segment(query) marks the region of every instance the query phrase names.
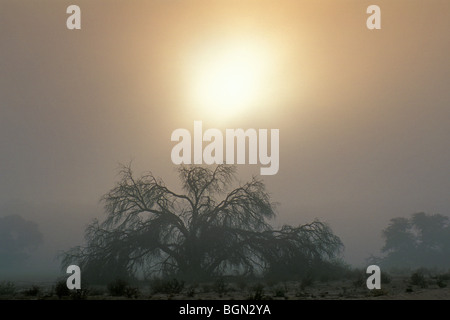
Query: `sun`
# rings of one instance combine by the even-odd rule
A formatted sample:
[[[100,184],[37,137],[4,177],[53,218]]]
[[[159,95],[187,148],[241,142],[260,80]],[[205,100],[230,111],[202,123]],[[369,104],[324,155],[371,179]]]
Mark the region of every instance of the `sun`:
[[[270,52],[267,46],[256,41],[230,41],[222,43],[203,47],[190,64],[189,101],[203,112],[220,118],[235,116],[251,109],[264,100],[264,95],[267,91],[270,69]]]

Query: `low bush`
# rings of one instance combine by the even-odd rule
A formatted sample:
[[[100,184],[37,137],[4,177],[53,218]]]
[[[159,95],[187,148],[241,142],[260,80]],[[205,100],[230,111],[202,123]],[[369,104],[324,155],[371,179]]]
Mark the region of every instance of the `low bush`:
[[[16,291],[16,287],[13,282],[7,281],[5,281],[0,283],[0,295],[15,295]]]
[[[128,283],[125,281],[121,279],[116,279],[116,280],[108,284],[107,287],[108,293],[112,296],[125,296],[127,287],[128,287]]]
[[[215,282],[213,286],[213,290],[221,297],[229,291],[229,289],[228,285],[223,278],[218,278]]]
[[[152,293],[154,294],[158,293],[169,294],[179,294],[184,288],[184,281],[181,281],[175,278],[171,279],[154,279],[151,284]]]
[[[413,273],[410,278],[410,282],[412,285],[421,286],[419,287],[424,288],[427,286],[427,282],[423,273],[419,271]]]
[[[259,283],[255,285],[250,289],[249,295],[247,298],[247,300],[264,300],[265,296],[264,295],[264,286],[261,284]]]
[[[66,282],[65,280],[61,280],[56,283],[54,291],[55,291],[55,293],[58,297],[60,300],[63,296],[64,297],[70,296],[71,293],[67,286]]]
[[[30,288],[23,291],[23,294],[27,296],[31,296],[35,297],[41,294],[41,289],[40,287],[36,285],[32,285]]]

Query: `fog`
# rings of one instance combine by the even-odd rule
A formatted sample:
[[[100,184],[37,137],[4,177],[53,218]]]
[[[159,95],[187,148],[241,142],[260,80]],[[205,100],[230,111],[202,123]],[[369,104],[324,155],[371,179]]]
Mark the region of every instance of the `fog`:
[[[0,6],[0,217],[16,214],[36,223],[43,236],[43,242],[24,264],[10,272],[19,279],[52,279],[61,274],[57,253],[83,243],[83,230],[92,219],[105,217],[100,198],[115,185],[119,163],[131,163],[137,175],[150,171],[171,186],[178,188],[176,168],[169,157],[174,144],[170,139],[172,131],[181,127],[192,131],[194,120],[202,120],[205,128],[276,128],[280,130],[280,170],[275,176],[262,176],[273,201],[278,202],[275,226],[304,224],[316,219],[327,222],[345,245],[344,260],[356,266],[362,266],[371,254],[378,255],[383,244],[381,232],[393,217],[406,217],[416,212],[450,214],[450,91],[448,87],[450,76],[449,51],[450,5],[449,1],[376,1],[382,9],[382,30],[369,31],[365,25],[367,4],[357,1],[319,1],[184,1],[180,2],[138,1],[76,1],[82,12],[82,29],[70,31],[66,27],[68,1],[1,0]],[[187,66],[200,44],[234,37],[263,39],[272,46],[274,66],[270,96],[265,102],[228,119],[217,119],[193,107],[186,94],[190,79]],[[259,165],[238,165],[238,177],[243,183],[259,173]],[[3,273],[1,279],[12,275]]]

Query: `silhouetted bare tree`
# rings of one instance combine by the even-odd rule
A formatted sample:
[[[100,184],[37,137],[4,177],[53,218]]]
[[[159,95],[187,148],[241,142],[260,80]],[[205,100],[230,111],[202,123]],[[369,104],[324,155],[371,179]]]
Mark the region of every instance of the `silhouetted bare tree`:
[[[299,227],[284,226],[281,230],[273,230],[267,221],[275,216],[273,205],[262,181],[255,179],[227,192],[234,179],[235,166],[219,165],[214,170],[200,166],[180,167],[179,173],[184,193],[178,193],[166,187],[163,181],[149,173],[139,178],[135,178],[129,165],[121,168],[121,181],[103,198],[107,215],[105,222],[94,221],[86,230],[87,246],[74,248],[64,254],[63,266],[78,262],[85,275],[99,281],[107,281],[114,277],[134,276],[138,274],[168,276],[199,280],[233,271],[242,274],[247,274],[279,270],[280,265],[301,265],[300,272],[315,262],[335,257],[342,248],[342,243],[326,224],[318,221]]]

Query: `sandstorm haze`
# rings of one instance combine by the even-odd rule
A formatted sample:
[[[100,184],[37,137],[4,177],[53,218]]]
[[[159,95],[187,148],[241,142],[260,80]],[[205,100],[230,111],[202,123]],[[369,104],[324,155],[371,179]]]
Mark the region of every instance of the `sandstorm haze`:
[[[316,218],[327,222],[344,243],[346,261],[359,266],[372,254],[378,254],[382,244],[381,231],[393,217],[405,217],[416,212],[450,214],[450,91],[448,87],[450,76],[449,52],[450,6],[449,1],[374,1],[382,9],[382,30],[370,31],[365,26],[367,1],[76,1],[82,12],[82,30],[66,30],[66,9],[73,1],[0,1],[0,217],[16,213],[36,223],[43,236],[43,242],[24,268],[31,276],[59,272],[58,252],[82,243],[84,226],[94,218],[104,218],[100,197],[115,185],[118,163],[130,163],[137,174],[150,170],[171,186],[177,186],[176,166],[171,163],[171,132],[178,128],[193,129],[194,120],[202,120],[204,128],[275,128],[280,130],[280,170],[275,176],[262,176],[274,201],[279,203],[275,225],[307,223]],[[229,116],[217,116],[213,105],[209,107],[194,92],[216,53],[240,47],[236,52],[259,55],[261,70],[258,86],[245,104]],[[238,167],[239,178],[242,182],[259,173],[259,165]]]

